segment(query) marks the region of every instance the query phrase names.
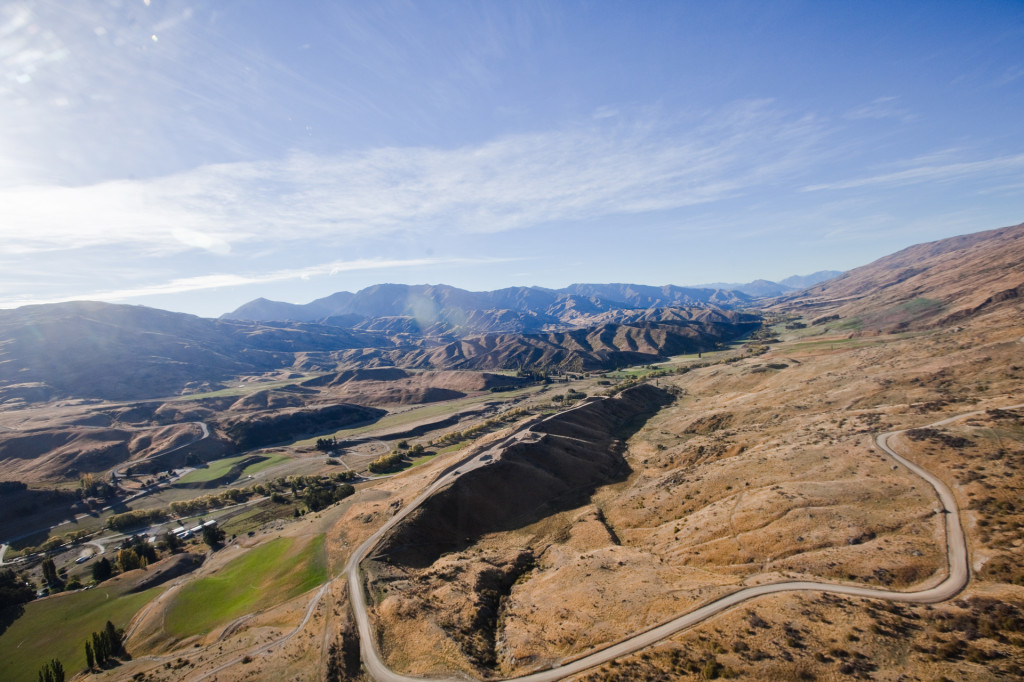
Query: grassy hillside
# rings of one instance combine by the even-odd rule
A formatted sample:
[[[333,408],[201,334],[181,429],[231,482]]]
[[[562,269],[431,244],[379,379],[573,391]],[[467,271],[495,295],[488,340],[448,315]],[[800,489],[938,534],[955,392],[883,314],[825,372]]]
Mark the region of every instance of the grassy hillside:
[[[85,668],[84,643],[92,632],[101,630],[108,619],[118,627],[125,627],[138,610],[164,590],[164,585],[134,594],[127,593],[131,586],[125,582],[114,582],[89,590],[58,595],[25,604],[25,613],[0,636],[0,649],[4,654],[0,659],[0,679],[10,682],[24,681],[34,682],[42,665],[53,658],[60,659],[69,677]]]
[[[181,638],[204,633],[248,613],[286,601],[319,585],[327,579],[327,563],[323,536],[308,540],[284,537],[273,540],[248,552],[230,563],[214,575],[190,583],[177,594],[166,612],[165,631],[170,635]]]

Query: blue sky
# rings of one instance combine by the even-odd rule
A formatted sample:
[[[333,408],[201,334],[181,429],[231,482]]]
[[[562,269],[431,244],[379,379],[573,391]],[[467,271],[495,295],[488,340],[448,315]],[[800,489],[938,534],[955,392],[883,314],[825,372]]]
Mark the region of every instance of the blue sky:
[[[78,299],[136,303],[214,317],[256,297],[300,302],[381,282],[442,283],[478,290],[517,285],[563,286],[573,282],[695,283],[780,278],[825,269],[849,269],[914,243],[1024,222],[1024,4],[1017,2],[321,2],[123,2],[5,2],[0,9],[0,307]]]

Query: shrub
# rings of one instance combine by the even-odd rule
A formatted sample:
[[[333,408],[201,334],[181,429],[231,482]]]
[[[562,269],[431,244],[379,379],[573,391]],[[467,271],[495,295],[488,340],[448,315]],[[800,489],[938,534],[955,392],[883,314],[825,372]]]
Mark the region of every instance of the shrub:
[[[106,525],[111,529],[123,532],[134,528],[138,528],[145,525],[149,525],[154,522],[164,520],[167,516],[166,510],[161,509],[152,509],[148,510],[138,510],[130,511],[119,514],[115,514],[108,518]]]

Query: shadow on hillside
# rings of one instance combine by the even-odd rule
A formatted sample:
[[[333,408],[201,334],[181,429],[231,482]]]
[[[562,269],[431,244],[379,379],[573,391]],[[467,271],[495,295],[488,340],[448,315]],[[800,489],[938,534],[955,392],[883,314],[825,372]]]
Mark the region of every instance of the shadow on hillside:
[[[522,528],[555,514],[586,505],[599,487],[627,480],[632,471],[623,456],[625,448],[624,440],[641,428],[659,409],[673,400],[669,393],[648,385],[642,385],[623,393],[619,398],[594,401],[531,426],[529,438],[510,443],[489,465],[467,472],[452,484],[429,499],[386,537],[375,558],[415,568],[423,568],[433,564],[443,553],[460,551],[472,545],[483,535]]]
[[[3,635],[8,627],[9,627],[24,614],[25,610],[23,604],[17,604],[0,610],[0,635]]]

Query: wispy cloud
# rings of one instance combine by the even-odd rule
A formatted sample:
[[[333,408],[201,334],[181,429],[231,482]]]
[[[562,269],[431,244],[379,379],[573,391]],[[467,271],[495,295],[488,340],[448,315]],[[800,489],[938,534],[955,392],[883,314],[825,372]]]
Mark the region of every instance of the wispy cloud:
[[[875,120],[894,119],[906,122],[914,120],[915,116],[907,109],[898,106],[898,97],[879,97],[867,104],[848,111],[843,117],[847,119],[852,120],[877,119]]]
[[[361,235],[438,232],[445,234],[496,232],[554,222],[664,210],[718,201],[777,182],[804,167],[824,132],[811,117],[787,118],[764,103],[747,103],[726,111],[717,111],[683,130],[655,121],[586,123],[574,129],[503,137],[478,146],[453,149],[392,147],[333,157],[297,154],[283,160],[212,165],[175,175],[147,180],[122,180],[81,187],[31,186],[0,190],[0,236],[11,254],[105,245],[127,245],[146,253],[171,253],[194,249],[226,254],[237,244],[315,239],[342,240]]]
[[[1024,167],[1024,154],[967,162],[943,163],[929,163],[898,171],[844,181],[811,185],[804,187],[803,191],[839,190],[875,186],[900,186],[930,182],[946,182],[975,176],[1000,175],[1009,172],[1020,172]]]
[[[118,302],[139,298],[219,289],[256,284],[265,284],[333,275],[348,272],[372,270],[387,270],[442,265],[476,265],[511,261],[517,259],[497,258],[444,258],[390,259],[374,258],[332,262],[294,269],[286,269],[260,274],[215,274],[173,279],[169,281],[130,288],[93,292],[87,294],[90,300]],[[10,308],[25,305],[52,303],[68,300],[67,295],[55,297],[16,297],[0,298],[0,308]]]

